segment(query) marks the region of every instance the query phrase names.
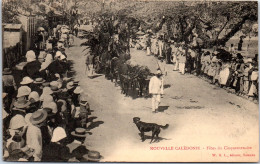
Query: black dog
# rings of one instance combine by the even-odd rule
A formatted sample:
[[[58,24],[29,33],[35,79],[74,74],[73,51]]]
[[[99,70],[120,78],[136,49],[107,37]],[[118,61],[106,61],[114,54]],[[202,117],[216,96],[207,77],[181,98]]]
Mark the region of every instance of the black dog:
[[[141,133],[141,135],[142,143],[145,139],[144,136],[144,132],[147,132],[152,131],[152,138],[150,142],[151,144],[153,140],[155,135],[156,135],[158,141],[159,137],[158,136],[160,132],[160,128],[164,129],[168,128],[169,124],[164,125],[166,126],[159,125],[155,123],[147,123],[140,121],[140,118],[138,117],[134,117],[133,119],[133,123],[134,122]]]

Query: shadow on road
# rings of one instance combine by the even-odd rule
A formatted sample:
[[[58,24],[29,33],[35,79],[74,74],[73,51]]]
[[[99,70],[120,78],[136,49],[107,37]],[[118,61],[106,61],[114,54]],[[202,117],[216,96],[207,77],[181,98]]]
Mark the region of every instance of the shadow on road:
[[[89,126],[88,125],[87,130],[89,130],[93,129],[97,127],[100,127],[98,126],[104,123],[104,121],[94,121],[96,122],[91,122]]]
[[[164,87],[164,89],[170,88],[172,86],[169,84],[165,84]]]
[[[155,136],[152,142],[152,143],[155,142],[159,142],[163,140],[172,140],[170,139],[165,138],[161,137],[158,137],[158,138]],[[145,140],[149,140],[149,143],[152,138],[152,136],[144,135]],[[141,133],[138,134],[141,136]]]
[[[88,120],[88,122],[94,122],[92,121],[98,117],[94,116],[93,117],[89,117]]]
[[[91,79],[92,79],[102,76],[102,74],[95,74],[97,75],[89,76],[87,76]]]
[[[159,106],[158,108],[158,112],[163,112],[169,108],[169,106]]]

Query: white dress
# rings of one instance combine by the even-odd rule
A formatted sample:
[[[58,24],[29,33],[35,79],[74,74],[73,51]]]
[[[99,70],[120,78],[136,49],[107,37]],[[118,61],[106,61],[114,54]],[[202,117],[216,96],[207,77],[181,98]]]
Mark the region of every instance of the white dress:
[[[223,70],[220,71],[219,77],[219,81],[221,85],[226,85],[230,72],[229,67],[226,66]]]

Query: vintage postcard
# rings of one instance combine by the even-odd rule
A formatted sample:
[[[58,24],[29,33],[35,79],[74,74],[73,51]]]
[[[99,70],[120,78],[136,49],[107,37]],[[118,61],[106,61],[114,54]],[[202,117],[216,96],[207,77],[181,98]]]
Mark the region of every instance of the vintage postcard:
[[[213,1],[141,0],[2,0],[2,97],[3,161],[62,162],[259,162],[259,118],[258,49],[258,1]]]

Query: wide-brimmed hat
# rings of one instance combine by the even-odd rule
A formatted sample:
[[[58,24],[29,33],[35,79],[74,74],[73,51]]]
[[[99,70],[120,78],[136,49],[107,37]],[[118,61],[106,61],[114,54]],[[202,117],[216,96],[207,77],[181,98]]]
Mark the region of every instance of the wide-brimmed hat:
[[[41,123],[46,120],[46,119],[48,115],[46,111],[44,110],[39,110],[35,112],[34,112],[30,118],[30,122],[34,125],[40,124]]]
[[[20,128],[26,126],[27,124],[24,117],[22,115],[18,114],[16,115],[10,120],[9,129],[15,130]]]
[[[35,81],[32,80],[34,79],[29,78],[31,77],[25,76],[27,77],[24,77],[22,81],[19,83],[23,85],[25,84],[29,84]]]
[[[83,92],[83,88],[82,90],[80,86],[77,86],[75,90],[74,91],[75,94],[79,94]]]
[[[93,162],[97,162],[101,160],[102,159],[104,158],[100,155],[100,153],[96,151],[89,151],[88,154],[84,155],[83,158],[84,158],[88,161]]]
[[[48,117],[51,117],[57,114],[52,112],[53,110],[50,108],[44,108],[39,110],[45,110],[47,113]]]
[[[74,87],[74,83],[71,81],[72,82],[68,82],[66,85],[67,90],[68,89],[72,89]]]
[[[60,86],[60,83],[56,81],[54,81],[50,83],[50,87],[53,92],[56,93],[61,91],[61,89],[60,89],[62,85],[62,83]]]
[[[40,53],[38,57],[38,59],[44,59],[46,57],[47,53],[45,53],[49,51],[40,51]]]
[[[43,82],[42,85],[44,87],[49,87],[50,86],[50,82]]]
[[[53,81],[51,82],[50,83],[50,87],[55,86],[56,88],[57,86],[59,90],[62,86],[62,83],[57,81]]]
[[[21,109],[19,108],[24,108],[29,106],[30,104],[30,102],[26,100],[22,97],[19,97],[14,103],[14,105],[15,107]]]
[[[31,93],[31,88],[30,88],[27,86],[22,86],[18,88],[17,98],[18,97],[27,96]]]
[[[45,82],[45,81],[47,81],[42,78],[36,78],[33,83],[37,84],[41,84]]]
[[[74,86],[78,86],[79,85],[79,81],[77,80],[75,81],[74,79],[73,84]]]
[[[60,57],[60,60],[66,59],[66,56],[62,54]]]
[[[28,52],[27,50],[26,56],[27,62],[30,62],[36,60],[36,56],[34,51],[33,50],[29,50]]]
[[[12,72],[10,68],[4,68],[3,73],[5,75],[11,74]]]
[[[42,92],[43,95],[46,94],[50,95],[54,93],[53,92],[50,87],[44,87],[43,90],[43,94]]]
[[[51,140],[51,142],[57,142],[67,137],[65,130],[61,127],[58,127],[54,129],[53,134]]]
[[[58,127],[53,130],[53,134],[51,140],[51,142],[57,142],[67,137],[67,135],[65,131],[62,127]]]
[[[88,104],[87,97],[85,95],[81,95],[83,96],[80,96],[80,100],[79,104],[83,106],[86,106]]]
[[[64,77],[63,80],[65,81],[69,81],[73,78]]]
[[[51,112],[55,114],[58,112],[57,108],[57,104],[54,102],[50,102],[48,103],[43,103],[43,108],[49,108],[53,111]]]
[[[38,102],[40,99],[38,92],[34,91],[30,93],[28,98],[29,100],[34,99],[35,102]]]
[[[53,57],[52,54],[47,54],[45,58],[45,61],[53,61]]]
[[[53,96],[48,94],[44,94],[41,96],[41,100],[45,102],[43,103],[47,103],[54,102]]]
[[[82,128],[76,128],[75,131],[71,132],[71,135],[78,137],[86,137],[87,135],[86,129]]]

